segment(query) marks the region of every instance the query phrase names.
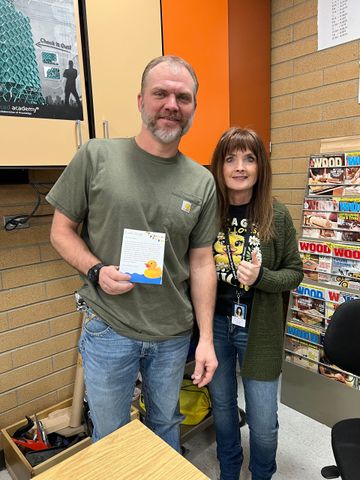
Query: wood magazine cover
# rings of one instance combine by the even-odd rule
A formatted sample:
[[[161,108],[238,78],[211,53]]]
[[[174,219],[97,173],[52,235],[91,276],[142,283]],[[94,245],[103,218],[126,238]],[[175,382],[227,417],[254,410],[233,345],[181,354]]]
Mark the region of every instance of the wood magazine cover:
[[[300,255],[302,259],[305,277],[317,281],[337,285],[343,288],[347,288],[360,290],[360,245],[357,244],[353,245],[329,242],[313,241],[305,239],[299,239],[299,246]]]
[[[303,282],[293,291],[293,305],[291,308],[291,320],[299,321],[308,326],[314,325],[321,326],[324,330],[329,323],[332,315],[338,306],[346,301],[360,299],[360,294],[351,293],[334,288],[328,287],[320,287],[320,286]]]
[[[360,198],[335,197],[328,199],[314,199],[305,196],[304,205],[302,227],[303,227],[302,234],[305,237],[317,239],[326,239],[338,241],[360,242]]]
[[[308,172],[308,187],[310,196],[321,196],[325,195],[340,196],[360,196],[360,159],[359,152],[348,152],[350,153],[326,154],[319,154],[310,156]]]
[[[310,344],[308,342],[286,335],[285,342],[285,360],[289,362],[297,365],[309,370],[316,372],[318,371],[318,364],[320,352],[320,348],[318,346]]]

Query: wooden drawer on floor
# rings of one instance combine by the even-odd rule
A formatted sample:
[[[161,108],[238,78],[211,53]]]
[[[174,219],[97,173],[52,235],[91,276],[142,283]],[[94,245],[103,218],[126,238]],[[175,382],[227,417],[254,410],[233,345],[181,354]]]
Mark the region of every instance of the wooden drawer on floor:
[[[11,438],[14,432],[20,427],[26,425],[26,420],[22,420],[1,430],[2,435],[6,466],[11,477],[15,480],[28,480],[43,472],[90,445],[91,441],[90,437],[86,437],[85,439],[66,449],[34,467],[29,463],[21,451]],[[68,399],[36,414],[40,420],[48,416],[49,413],[71,406],[73,399]],[[131,411],[131,421],[139,417],[139,413],[137,409],[132,406]]]

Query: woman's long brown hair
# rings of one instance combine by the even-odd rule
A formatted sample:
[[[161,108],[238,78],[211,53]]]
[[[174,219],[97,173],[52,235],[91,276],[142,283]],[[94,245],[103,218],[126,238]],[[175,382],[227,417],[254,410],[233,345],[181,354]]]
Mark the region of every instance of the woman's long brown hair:
[[[249,150],[256,156],[258,169],[258,176],[257,181],[253,188],[253,194],[248,209],[247,214],[249,222],[256,225],[260,239],[266,241],[273,237],[274,234],[272,225],[273,215],[272,174],[270,162],[262,140],[257,133],[249,129],[245,129],[237,127],[232,127],[223,133],[216,146],[213,155],[211,165],[211,169],[216,181],[217,195],[220,220],[223,228],[227,225],[229,206],[229,200],[228,193],[223,174],[223,165],[226,156],[240,150],[241,151]]]

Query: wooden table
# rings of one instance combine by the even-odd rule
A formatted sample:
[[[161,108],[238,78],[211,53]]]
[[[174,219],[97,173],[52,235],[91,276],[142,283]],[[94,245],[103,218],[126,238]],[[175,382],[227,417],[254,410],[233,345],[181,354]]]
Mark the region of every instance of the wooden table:
[[[46,471],[36,476],[36,480],[140,480],[210,480],[206,476],[173,449],[146,427],[139,420],[135,420]]]

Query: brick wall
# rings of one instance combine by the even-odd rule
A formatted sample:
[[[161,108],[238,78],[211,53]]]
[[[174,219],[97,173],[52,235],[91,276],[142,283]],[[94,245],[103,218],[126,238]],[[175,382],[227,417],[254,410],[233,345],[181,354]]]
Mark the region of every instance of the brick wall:
[[[48,242],[53,209],[42,198],[42,203],[36,214],[50,214],[50,216],[32,218],[28,229],[9,231],[0,228],[0,428],[22,419],[27,414],[31,414],[71,396],[73,387],[77,352],[76,347],[81,319],[74,306],[73,293],[80,283],[78,274],[62,260]],[[5,215],[12,215],[30,213],[36,203],[37,195],[30,185],[0,185],[0,220]],[[60,171],[30,171],[30,182],[54,182],[59,176]],[[46,191],[49,186],[43,186],[41,190]]]
[[[297,227],[299,227],[309,154],[319,152],[321,139],[326,138],[356,135],[360,134],[360,107],[357,100],[359,79],[359,64],[360,41],[358,40],[317,52],[317,0],[272,0],[272,60],[271,83],[271,119],[272,163],[274,175],[274,195],[288,205]]]

